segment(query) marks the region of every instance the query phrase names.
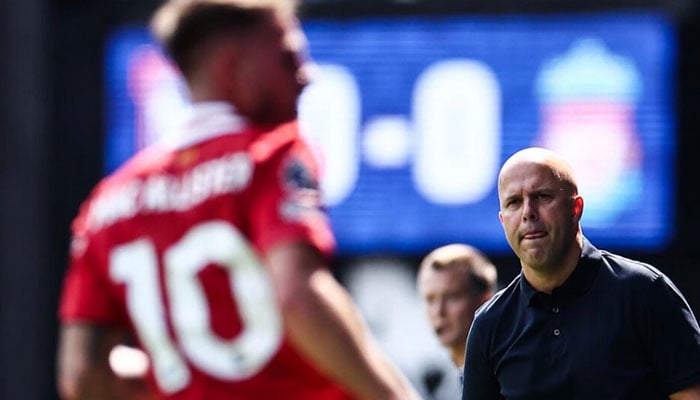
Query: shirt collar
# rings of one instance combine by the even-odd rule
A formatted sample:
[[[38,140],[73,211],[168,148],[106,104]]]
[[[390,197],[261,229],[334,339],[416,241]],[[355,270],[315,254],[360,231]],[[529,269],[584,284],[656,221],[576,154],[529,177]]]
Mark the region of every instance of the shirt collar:
[[[520,288],[523,299],[528,305],[537,304],[538,300],[543,298],[554,297],[561,301],[574,300],[587,292],[592,285],[598,273],[601,257],[600,251],[592,245],[584,236],[582,252],[576,267],[572,273],[562,285],[554,289],[550,295],[539,292],[527,282],[522,271],[520,273]]]
[[[184,148],[220,135],[240,132],[248,123],[245,118],[237,114],[235,109],[231,104],[224,102],[203,102],[192,104],[183,118],[183,122],[179,125],[179,129],[172,135],[167,135],[163,138],[163,142],[167,145],[176,149]]]

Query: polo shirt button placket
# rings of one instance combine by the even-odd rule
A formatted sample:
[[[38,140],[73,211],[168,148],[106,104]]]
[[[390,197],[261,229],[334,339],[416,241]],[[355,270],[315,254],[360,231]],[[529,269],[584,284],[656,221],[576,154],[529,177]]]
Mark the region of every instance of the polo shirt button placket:
[[[566,352],[566,344],[565,337],[562,330],[562,324],[558,298],[553,297],[544,310],[548,310],[547,315],[549,320],[548,324],[549,332],[551,332],[549,348],[547,359],[548,365],[553,368],[558,368]]]

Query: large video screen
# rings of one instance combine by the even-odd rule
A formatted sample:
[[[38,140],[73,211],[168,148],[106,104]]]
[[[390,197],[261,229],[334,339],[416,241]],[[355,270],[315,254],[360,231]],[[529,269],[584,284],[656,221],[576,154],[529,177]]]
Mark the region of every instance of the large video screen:
[[[510,252],[498,219],[497,174],[501,163],[514,152],[529,145],[556,149],[573,163],[586,204],[582,221],[584,233],[601,247],[648,251],[665,247],[673,237],[676,137],[675,127],[676,37],[672,21],[653,13],[590,13],[578,14],[382,16],[335,19],[313,18],[301,20],[316,65],[314,82],[304,92],[299,102],[300,124],[317,150],[323,167],[322,187],[341,254],[395,253],[420,254],[433,247],[450,242],[468,242],[492,253]],[[105,173],[115,169],[129,156],[170,130],[189,105],[181,78],[141,26],[125,26],[113,32],[107,45],[106,58],[107,129]]]

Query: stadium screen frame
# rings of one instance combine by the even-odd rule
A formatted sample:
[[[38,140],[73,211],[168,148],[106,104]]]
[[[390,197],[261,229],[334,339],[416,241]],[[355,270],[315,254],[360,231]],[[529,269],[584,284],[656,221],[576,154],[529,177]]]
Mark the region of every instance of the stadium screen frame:
[[[301,19],[317,70],[316,80],[300,98],[300,124],[318,152],[323,169],[322,186],[341,255],[359,255],[377,253],[418,254],[448,242],[468,242],[492,254],[510,252],[499,223],[496,181],[499,165],[513,152],[532,145],[553,148],[570,158],[577,172],[585,202],[582,224],[585,235],[602,247],[647,252],[665,248],[674,236],[676,129],[677,30],[671,18],[662,12],[632,10],[503,14],[364,15],[336,17],[312,15]],[[171,131],[189,103],[180,76],[150,39],[145,26],[126,24],[113,29],[105,45],[105,81],[106,107],[105,174],[114,170],[134,152],[157,139],[155,132]]]

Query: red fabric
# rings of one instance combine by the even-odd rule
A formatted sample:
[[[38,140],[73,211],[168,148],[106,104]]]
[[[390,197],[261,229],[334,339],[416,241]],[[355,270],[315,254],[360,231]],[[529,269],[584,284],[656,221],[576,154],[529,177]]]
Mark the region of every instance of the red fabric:
[[[171,249],[180,248],[190,235],[205,244],[207,236],[192,233],[203,226],[207,232],[223,227],[233,227],[244,239],[243,244],[258,254],[282,241],[302,241],[310,243],[327,256],[334,250],[334,242],[330,227],[321,209],[318,190],[313,190],[313,183],[318,181],[318,172],[311,153],[299,137],[297,124],[291,123],[268,130],[252,128],[213,137],[187,148],[174,150],[158,145],[141,152],[111,176],[101,182],[85,202],[73,224],[73,238],[69,269],[65,279],[58,315],[62,321],[82,321],[135,328],[138,324],[128,310],[127,299],[135,284],[146,285],[149,275],[140,270],[153,265],[153,281],[160,287],[156,299],[140,303],[135,307],[140,312],[154,304],[162,303],[162,313],[146,314],[160,316],[167,329],[167,336],[186,364],[188,375],[183,386],[162,398],[182,400],[313,399],[330,400],[351,399],[346,393],[318,373],[293,350],[282,336],[270,357],[252,376],[233,378],[212,375],[183,352],[182,331],[174,328],[172,303],[179,299],[170,293],[170,271],[163,265],[171,262],[175,269],[187,264],[188,252],[168,259]],[[186,288],[200,290],[208,311],[209,324],[206,330],[216,339],[225,342],[236,338],[246,327],[236,298],[246,287],[236,288],[218,281],[230,275],[216,258],[197,265],[195,278],[186,281]],[[127,254],[138,254],[137,262],[130,258],[119,258],[117,249],[127,248]],[[247,177],[245,157],[252,161],[252,174]],[[232,282],[242,273],[233,265]],[[219,297],[222,304],[214,308],[209,307]],[[184,299],[180,307],[189,307],[189,299]],[[130,273],[139,278],[129,282]]]

